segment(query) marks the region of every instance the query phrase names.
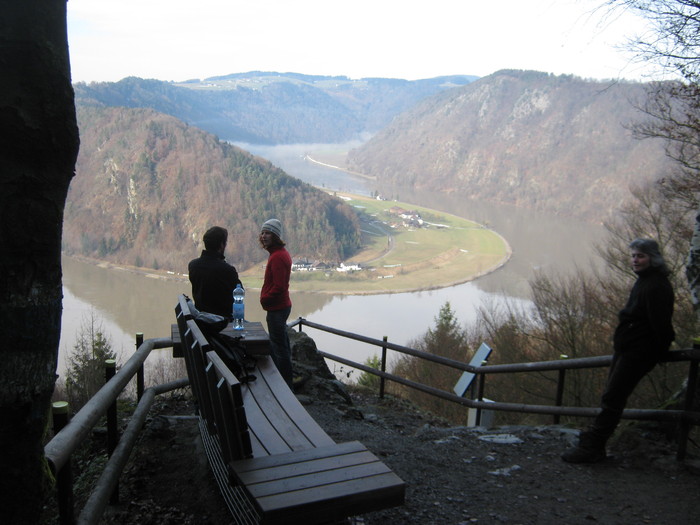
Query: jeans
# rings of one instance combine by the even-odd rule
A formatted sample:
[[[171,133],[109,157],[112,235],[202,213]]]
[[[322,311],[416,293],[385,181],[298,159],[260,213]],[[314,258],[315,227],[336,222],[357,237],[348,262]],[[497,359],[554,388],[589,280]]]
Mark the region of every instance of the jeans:
[[[629,397],[641,379],[653,369],[658,360],[630,352],[619,353],[615,351],[612,361],[606,385],[601,401],[601,413],[595,418],[593,423],[588,430],[592,436],[603,443],[612,435],[618,424]]]
[[[291,389],[292,387],[293,373],[292,369],[291,352],[286,323],[291,311],[291,306],[282,310],[268,311],[266,317],[269,335],[270,343],[271,356],[280,373]]]

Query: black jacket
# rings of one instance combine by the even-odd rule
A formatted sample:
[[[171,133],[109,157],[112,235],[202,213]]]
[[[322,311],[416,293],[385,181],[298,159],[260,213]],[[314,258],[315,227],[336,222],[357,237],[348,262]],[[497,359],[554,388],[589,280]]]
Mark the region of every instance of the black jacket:
[[[196,308],[201,311],[217,314],[228,318],[232,318],[232,293],[237,284],[241,283],[236,268],[225,262],[224,255],[216,251],[203,250],[200,257],[192,260],[188,265],[189,279],[192,285],[192,293]]]
[[[674,305],[674,294],[672,286],[666,275],[658,269],[651,267],[639,273],[626,305],[619,313],[619,323],[614,334],[614,348],[616,352],[635,352],[642,356],[657,359],[667,351],[675,337],[672,321]]]

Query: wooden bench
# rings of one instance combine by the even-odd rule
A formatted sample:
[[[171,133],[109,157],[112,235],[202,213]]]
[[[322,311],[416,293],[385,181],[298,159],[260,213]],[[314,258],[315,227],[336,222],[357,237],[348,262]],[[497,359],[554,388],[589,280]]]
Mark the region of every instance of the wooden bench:
[[[373,454],[358,442],[336,444],[307,412],[285,383],[269,356],[258,357],[252,373],[257,379],[242,385],[219,355],[211,350],[208,342],[194,321],[187,319],[187,313],[180,302],[176,309],[183,341],[183,350],[195,397],[199,400],[203,440],[213,442],[227,475],[222,491],[236,489],[243,493],[250,506],[245,508],[229,505],[238,523],[330,523],[347,517],[403,504],[405,492],[405,483]],[[203,403],[210,403],[210,409],[205,409]]]

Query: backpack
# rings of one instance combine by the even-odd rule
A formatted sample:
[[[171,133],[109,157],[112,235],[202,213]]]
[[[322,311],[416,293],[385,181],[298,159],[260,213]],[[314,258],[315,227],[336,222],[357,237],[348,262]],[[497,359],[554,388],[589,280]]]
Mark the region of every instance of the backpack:
[[[250,373],[256,367],[256,359],[248,354],[244,346],[241,342],[241,336],[235,337],[221,333],[214,333],[206,336],[211,348],[219,355],[227,366],[241,383],[247,383],[256,380],[256,376]]]
[[[211,313],[198,311],[193,302],[189,297],[185,296],[191,314],[193,319],[204,335],[208,336],[213,334],[217,334],[226,327],[228,323],[227,319],[219,315]]]

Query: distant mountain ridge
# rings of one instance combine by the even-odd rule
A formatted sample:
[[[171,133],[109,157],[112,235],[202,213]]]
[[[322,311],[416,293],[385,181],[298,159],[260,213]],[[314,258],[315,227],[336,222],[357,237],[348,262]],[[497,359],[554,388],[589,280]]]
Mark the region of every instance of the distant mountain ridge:
[[[377,177],[380,186],[397,185],[448,193],[483,200],[598,221],[628,198],[630,187],[661,178],[671,167],[660,140],[636,140],[628,126],[645,117],[635,106],[644,100],[645,84],[636,83],[587,81],[571,76],[559,76],[529,71],[501,71],[464,86],[436,94],[398,116],[372,139],[348,155],[349,169]]]
[[[76,83],[74,87],[77,105],[110,107],[116,106],[149,108],[167,114],[212,133],[227,141],[263,144],[324,143],[348,141],[368,132],[375,132],[390,122],[392,118],[421,100],[443,90],[467,84],[478,77],[458,75],[411,81],[399,79],[370,78],[355,80],[344,77],[338,77],[255,71],[176,83],[130,77],[117,82]]]

